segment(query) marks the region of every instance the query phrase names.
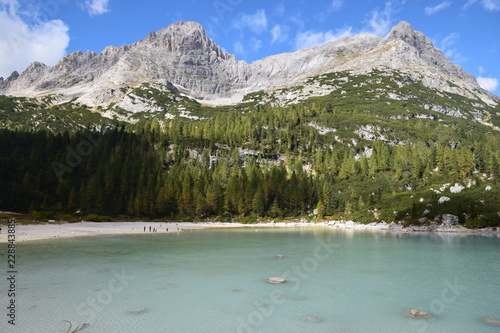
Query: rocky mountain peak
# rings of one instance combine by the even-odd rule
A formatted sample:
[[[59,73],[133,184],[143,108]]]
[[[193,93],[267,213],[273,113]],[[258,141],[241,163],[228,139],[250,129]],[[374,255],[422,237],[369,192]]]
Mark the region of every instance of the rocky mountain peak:
[[[392,29],[384,39],[385,42],[389,42],[397,40],[401,40],[414,47],[419,50],[422,50],[426,48],[433,48],[433,44],[432,41],[419,31],[415,31],[409,23],[405,21],[402,21],[392,28]]]
[[[13,71],[9,77],[8,76],[7,81],[13,81],[17,80],[20,76],[20,75],[17,71]]]
[[[202,25],[196,22],[192,21],[182,21],[173,23],[167,27],[160,30],[159,33],[172,34],[187,35],[194,34],[198,34],[206,36],[206,33]]]
[[[411,25],[411,24],[406,21],[402,21],[393,27],[386,37],[386,39],[394,39],[396,38],[401,39],[405,39],[405,36],[410,36],[415,34],[415,31]]]
[[[174,23],[167,27],[162,29],[148,39],[151,41],[157,46],[162,46],[167,49],[167,51],[179,54],[188,54],[194,51],[206,51],[219,50],[219,48],[212,40],[208,38],[205,31],[201,25],[195,22],[180,21],[182,22]]]

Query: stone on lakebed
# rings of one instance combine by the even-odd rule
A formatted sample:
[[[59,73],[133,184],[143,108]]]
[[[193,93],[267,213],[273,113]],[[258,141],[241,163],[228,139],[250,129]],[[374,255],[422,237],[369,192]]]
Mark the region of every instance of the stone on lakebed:
[[[321,322],[321,319],[318,318],[313,316],[304,316],[300,318],[302,319],[300,320],[307,322],[317,323]]]
[[[493,317],[489,317],[485,319],[485,323],[490,324],[488,325],[500,326],[500,319],[494,318]]]
[[[408,312],[407,312],[410,317],[417,318],[422,318],[431,317],[432,315],[423,311],[415,309],[410,309],[412,310],[408,310]]]
[[[287,282],[286,281],[286,279],[279,277],[271,277],[267,279],[267,282],[275,284],[279,284]]]

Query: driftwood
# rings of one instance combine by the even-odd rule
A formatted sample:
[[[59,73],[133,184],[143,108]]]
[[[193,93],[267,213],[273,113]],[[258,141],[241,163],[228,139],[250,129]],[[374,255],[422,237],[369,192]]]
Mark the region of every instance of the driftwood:
[[[90,325],[87,323],[82,324],[77,326],[73,331],[72,328],[72,323],[70,321],[66,320],[63,320],[68,323],[69,323],[70,327],[69,328],[66,332],[67,333],[76,333],[81,331],[86,328],[86,327]]]

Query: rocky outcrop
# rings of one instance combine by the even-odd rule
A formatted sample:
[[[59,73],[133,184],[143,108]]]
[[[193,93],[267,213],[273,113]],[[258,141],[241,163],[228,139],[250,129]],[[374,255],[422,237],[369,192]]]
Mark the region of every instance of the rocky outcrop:
[[[455,215],[449,214],[443,214],[441,220],[442,220],[442,224],[447,225],[458,225],[459,221],[459,217]]]
[[[299,85],[312,76],[335,71],[349,71],[355,74],[387,69],[404,72],[408,82],[419,81],[430,87],[482,100],[489,104],[495,104],[498,98],[480,88],[473,76],[466,72],[460,67],[451,63],[422,33],[416,31],[405,21],[395,26],[385,38],[364,34],[345,38],[323,45],[268,57],[250,64],[236,59],[234,55],[225,52],[208,37],[201,25],[195,22],[177,22],[157,32],[152,32],[144,39],[134,44],[117,47],[109,46],[99,54],[92,52],[75,52],[67,55],[52,68],[39,63],[33,63],[20,75],[11,75],[7,80],[0,80],[0,93],[24,96],[47,93],[57,93],[89,105],[104,105],[122,100],[123,96],[120,88],[147,82],[158,82],[175,86],[181,92],[196,99],[215,104],[228,104],[239,102],[244,95],[251,92]]]

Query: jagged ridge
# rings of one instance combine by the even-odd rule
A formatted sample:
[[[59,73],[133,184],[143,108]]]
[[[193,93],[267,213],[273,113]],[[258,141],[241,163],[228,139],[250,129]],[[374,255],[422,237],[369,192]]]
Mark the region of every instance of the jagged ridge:
[[[451,62],[421,33],[414,30],[408,22],[401,22],[384,38],[364,34],[345,38],[320,46],[268,57],[250,64],[236,60],[235,56],[225,52],[212,40],[208,38],[202,26],[195,22],[182,21],[156,32],[152,32],[144,39],[134,44],[117,47],[108,47],[99,54],[92,52],[76,52],[66,55],[59,63],[52,67],[36,62],[30,65],[21,75],[14,73],[6,80],[0,80],[0,93],[22,96],[32,96],[45,93],[59,93],[65,95],[68,100],[76,97],[81,102],[90,106],[103,105],[122,100],[123,96],[120,92],[121,87],[134,86],[146,82],[158,82],[175,86],[179,91],[193,98],[215,104],[230,104],[241,101],[244,95],[252,92],[300,85],[309,77],[331,72],[349,71],[355,74],[364,74],[376,69],[391,69],[405,73],[413,80],[422,82],[425,86],[481,100],[491,105],[498,103],[497,97],[480,88],[473,76]]]

